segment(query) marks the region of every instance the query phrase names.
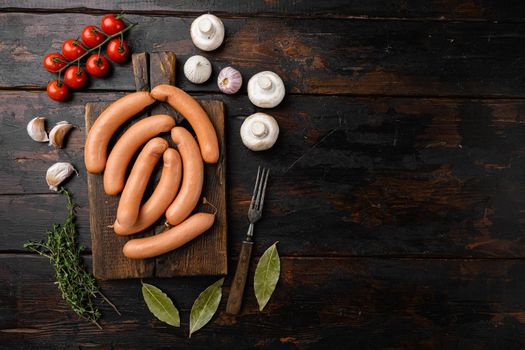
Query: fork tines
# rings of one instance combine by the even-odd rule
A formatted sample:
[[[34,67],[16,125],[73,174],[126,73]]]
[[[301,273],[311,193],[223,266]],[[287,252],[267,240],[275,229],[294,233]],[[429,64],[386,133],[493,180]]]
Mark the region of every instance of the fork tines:
[[[250,205],[250,209],[260,211],[262,211],[264,202],[266,187],[270,170],[270,169],[266,168],[262,168],[262,172],[259,165],[254,189]]]

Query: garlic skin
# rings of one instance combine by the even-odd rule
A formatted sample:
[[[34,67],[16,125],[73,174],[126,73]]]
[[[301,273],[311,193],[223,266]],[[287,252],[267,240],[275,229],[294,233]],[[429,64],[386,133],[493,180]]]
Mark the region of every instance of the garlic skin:
[[[260,151],[269,149],[274,145],[279,135],[279,127],[277,121],[270,115],[263,113],[256,113],[249,116],[243,123],[240,130],[240,133],[243,144],[252,151]]]
[[[224,67],[220,72],[218,76],[217,82],[218,88],[219,86],[220,91],[226,94],[234,94],[241,88],[242,84],[242,77],[241,73],[237,70],[231,67]]]
[[[47,134],[45,130],[45,118],[43,117],[36,117],[31,120],[27,125],[27,132],[30,137],[35,141],[40,142],[45,142],[49,141],[48,135]]]
[[[211,14],[203,14],[194,20],[191,25],[190,32],[193,43],[198,48],[204,51],[212,51],[218,48],[223,43],[225,31],[224,29],[224,25],[220,19],[216,16]]]
[[[78,173],[74,167],[70,163],[64,162],[57,162],[48,169],[46,175],[46,181],[48,185],[50,190],[58,191],[58,186],[65,180],[74,172],[78,175]]]
[[[185,62],[184,67],[184,74],[188,80],[195,84],[201,84],[205,82],[210,78],[212,71],[211,63],[204,56],[196,55],[191,57]]]
[[[49,145],[58,148],[62,148],[63,146],[64,140],[68,132],[76,126],[66,121],[61,121],[56,124],[50,132],[49,135]]]
[[[285,95],[285,89],[283,81],[276,73],[269,71],[264,71],[254,75],[249,81],[247,87],[249,100],[255,105],[262,108],[272,108],[278,105],[283,99]]]

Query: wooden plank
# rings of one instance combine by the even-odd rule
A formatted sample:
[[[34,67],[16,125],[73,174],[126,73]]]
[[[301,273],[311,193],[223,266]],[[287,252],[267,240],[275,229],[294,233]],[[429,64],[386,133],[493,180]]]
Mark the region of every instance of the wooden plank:
[[[146,2],[136,0],[116,3],[108,0],[89,0],[85,1],[75,0],[63,0],[47,1],[27,0],[22,3],[15,0],[4,0],[0,6],[2,11],[22,11],[26,10],[48,12],[60,12],[64,11],[83,12],[92,12],[109,11],[146,14],[165,15],[184,15],[197,14],[210,11],[221,16],[263,16],[343,18],[358,18],[363,19],[375,17],[407,19],[462,20],[515,21],[524,21],[525,13],[521,2],[517,0],[503,2],[499,1],[485,1],[475,2],[468,0],[407,0],[402,2],[390,0],[371,0],[367,1],[347,0],[316,1],[312,0],[295,1],[285,0],[275,0],[271,1],[257,0],[246,2],[233,2],[226,0],[219,0],[211,2],[198,2],[191,0],[180,0],[175,3],[168,1],[150,1]]]
[[[225,42],[221,49],[204,55],[210,59],[215,73],[207,83],[199,85],[190,83],[181,75],[182,64],[177,68],[178,86],[189,92],[217,92],[216,75],[224,66],[233,66],[240,70],[246,81],[254,74],[262,70],[273,70],[283,78],[288,93],[301,94],[337,94],[411,96],[490,96],[525,97],[521,79],[525,69],[518,58],[525,55],[525,45],[521,45],[522,24],[477,22],[473,23],[396,21],[340,21],[311,19],[231,18],[224,21],[227,30]],[[0,23],[5,29],[0,35],[0,55],[6,58],[0,62],[0,87],[8,88],[29,86],[44,89],[52,75],[41,68],[43,53],[59,50],[61,41],[72,31],[70,23],[75,23],[78,27],[99,22],[100,16],[73,14],[32,14],[0,13]],[[128,34],[130,45],[135,52],[175,51],[181,63],[197,51],[190,39],[189,30],[191,19],[175,17],[157,17],[133,16],[133,20],[141,23]],[[134,91],[135,86],[130,64],[115,65],[111,79],[93,79],[87,89],[122,90]],[[8,33],[28,33],[20,38]],[[25,70],[17,69],[21,63]],[[246,93],[245,86],[240,93]]]
[[[132,54],[132,61],[133,75],[135,83],[135,91],[150,91],[149,68],[149,64],[148,53],[143,52],[141,53],[136,53]]]
[[[221,156],[217,165],[206,165],[205,170],[205,182],[203,194],[213,205],[217,206],[217,213],[215,225],[203,235],[186,245],[157,259],[137,260],[127,259],[122,253],[122,247],[129,239],[147,236],[157,233],[165,229],[161,221],[137,236],[129,237],[120,237],[115,234],[110,226],[114,223],[119,196],[106,196],[103,189],[103,176],[99,174],[88,174],[88,193],[90,213],[90,221],[94,267],[94,275],[99,279],[105,280],[112,279],[151,277],[155,276],[166,277],[194,275],[214,275],[227,274],[227,250],[226,242],[227,234],[226,195],[225,188],[226,184],[224,130],[224,112],[222,102],[218,101],[205,101],[203,105],[214,125],[220,140]],[[88,103],[86,107],[86,130],[88,131],[91,125],[105,108],[101,103],[92,104]],[[209,206],[200,205],[196,211],[211,211]],[[115,138],[124,133],[120,131]]]
[[[152,52],[150,55],[150,60],[149,75],[151,83],[151,88],[161,84],[176,85],[176,54],[173,52]],[[175,118],[178,124],[183,121],[183,117],[167,104],[165,103],[156,103],[151,109],[151,115],[162,114],[166,114]]]
[[[106,195],[103,188],[103,174],[95,174],[87,173],[87,187],[89,203],[89,218],[92,244],[91,246],[93,257],[93,270],[94,276],[98,279],[104,280],[122,278],[130,278],[149,277],[154,276],[155,263],[151,260],[134,260],[126,258],[122,253],[122,247],[126,242],[135,237],[124,237],[116,235],[111,227],[115,221],[116,217],[116,212],[120,197]],[[86,132],[88,132],[98,116],[110,105],[101,103],[86,103],[85,120]],[[142,237],[148,234],[152,230],[148,229],[137,237]],[[124,132],[122,131],[115,136],[119,136]]]
[[[201,101],[202,105],[208,114],[215,128],[219,140],[220,156],[217,165],[205,164],[205,181],[202,196],[215,206],[217,211],[216,221],[210,230],[190,243],[170,253],[157,258],[155,274],[156,277],[166,277],[196,275],[219,275],[227,273],[227,236],[228,232],[227,223],[226,190],[226,151],[224,107],[221,101]],[[200,203],[195,211],[214,212],[213,207]]]
[[[347,255],[489,257],[525,257],[523,238],[525,205],[523,176],[525,169],[525,147],[524,100],[376,98],[361,98],[337,96],[287,96],[282,105],[272,111],[281,128],[281,136],[272,151],[255,153],[247,150],[240,140],[239,129],[245,117],[257,110],[242,97],[214,96],[210,99],[222,98],[227,108],[228,194],[229,236],[231,254],[238,254],[241,241],[247,229],[246,216],[257,166],[261,165],[273,168],[264,218],[257,226],[255,250],[259,252],[277,240],[282,242],[281,253],[288,255],[343,256]],[[66,215],[62,201],[30,193],[49,193],[44,180],[45,171],[55,161],[70,161],[80,170],[80,176],[71,178],[68,184],[80,205],[79,216],[81,239],[90,247],[87,211],[86,178],[82,152],[85,137],[83,128],[71,132],[66,149],[56,151],[44,144],[33,142],[26,135],[25,124],[39,114],[49,117],[49,126],[60,120],[68,120],[80,126],[84,123],[80,103],[104,99],[114,100],[121,94],[103,93],[75,93],[73,103],[55,104],[42,93],[0,92],[0,139],[5,147],[0,147],[0,193],[24,194],[0,198],[0,250],[18,250],[27,239],[41,239],[44,230]],[[27,223],[28,209],[33,223]],[[289,237],[300,237],[292,242]]]
[[[123,316],[117,316],[109,306],[103,306],[102,332],[76,318],[62,300],[53,282],[52,268],[44,258],[32,257],[4,256],[0,260],[0,299],[0,349],[16,349],[21,343],[26,348],[50,349],[83,347],[141,349],[146,338],[148,348],[209,348],[210,344],[215,348],[298,348],[303,349],[340,348],[342,344],[353,344],[359,348],[388,349],[465,349],[516,349],[525,347],[524,297],[525,281],[521,277],[525,272],[525,262],[521,260],[493,260],[386,259],[364,258],[349,259],[319,258],[281,258],[281,277],[274,294],[263,312],[259,312],[253,291],[253,269],[257,260],[253,261],[241,315],[235,318],[224,314],[231,278],[225,281],[222,300],[217,314],[208,325],[188,339],[187,334],[190,309],[197,295],[218,277],[155,279],[146,281],[161,288],[174,300],[181,313],[181,328],[168,327],[150,314],[140,295],[140,282],[135,279],[100,283],[103,291],[118,307]]]

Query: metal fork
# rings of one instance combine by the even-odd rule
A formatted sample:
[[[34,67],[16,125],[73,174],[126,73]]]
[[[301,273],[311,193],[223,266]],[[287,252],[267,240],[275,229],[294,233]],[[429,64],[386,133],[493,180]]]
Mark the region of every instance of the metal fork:
[[[257,177],[248,213],[248,217],[250,223],[246,237],[243,241],[241,250],[234,278],[231,288],[226,308],[227,313],[237,315],[240,310],[247,277],[253,243],[254,224],[261,218],[262,214],[267,183],[270,170],[265,168],[258,167]]]

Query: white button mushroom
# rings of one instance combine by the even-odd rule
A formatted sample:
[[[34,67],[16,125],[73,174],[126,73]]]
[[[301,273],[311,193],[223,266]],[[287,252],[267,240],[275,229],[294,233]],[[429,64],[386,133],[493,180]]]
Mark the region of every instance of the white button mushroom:
[[[201,84],[205,82],[210,78],[212,71],[211,63],[204,56],[196,55],[191,57],[185,62],[184,67],[184,73],[187,79],[196,84]]]
[[[194,20],[190,29],[191,38],[195,46],[204,51],[211,51],[216,49],[223,43],[225,31],[223,23],[217,16],[210,14],[204,14]]]
[[[252,151],[262,151],[271,148],[275,143],[279,134],[279,127],[277,121],[270,115],[263,113],[255,113],[248,117],[241,126],[240,133],[243,144]]]
[[[254,75],[249,81],[247,87],[249,100],[255,105],[262,108],[272,108],[278,105],[283,100],[285,93],[285,89],[283,81],[276,73],[269,71],[264,71]]]

